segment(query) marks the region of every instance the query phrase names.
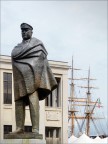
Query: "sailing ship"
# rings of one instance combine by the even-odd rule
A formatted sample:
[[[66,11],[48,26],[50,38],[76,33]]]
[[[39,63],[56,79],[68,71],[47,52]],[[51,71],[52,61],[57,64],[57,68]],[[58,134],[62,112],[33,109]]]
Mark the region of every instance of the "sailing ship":
[[[69,131],[69,138],[72,134],[73,135],[77,137],[78,137],[83,133],[85,132],[87,136],[92,137],[96,137],[98,135],[102,137],[106,137],[106,132],[105,132],[101,122],[100,120],[106,119],[105,118],[104,114],[102,117],[96,115],[95,112],[97,108],[99,109],[98,111],[103,107],[100,102],[100,98],[98,98],[94,101],[91,99],[93,99],[91,93],[91,89],[97,89],[97,87],[91,86],[90,80],[97,80],[92,78],[91,79],[90,72],[90,68],[89,66],[88,74],[87,78],[74,78],[74,72],[75,70],[79,70],[81,69],[74,68],[73,63],[73,57],[72,60],[72,65],[70,69],[71,69],[71,78],[69,78],[70,82],[70,96],[68,98],[68,113]],[[78,88],[85,89],[86,89],[86,95],[85,97],[83,96],[78,97],[75,93],[75,90],[76,86],[75,81],[83,81],[81,80],[86,80],[87,84],[86,86],[78,86]],[[99,131],[99,127],[101,127],[101,132]],[[93,129],[95,132],[94,136],[93,134]],[[96,121],[98,120],[99,122]],[[92,121],[92,125],[91,123]],[[98,122],[98,126],[97,124]]]

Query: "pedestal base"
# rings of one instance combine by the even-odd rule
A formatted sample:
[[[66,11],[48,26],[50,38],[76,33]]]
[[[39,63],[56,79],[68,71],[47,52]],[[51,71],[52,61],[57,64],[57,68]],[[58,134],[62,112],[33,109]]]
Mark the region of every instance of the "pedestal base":
[[[4,135],[4,139],[43,139],[43,135],[42,134],[38,134],[34,133],[30,132],[32,133],[26,133],[12,134],[6,134]]]
[[[3,139],[5,140],[1,140],[0,143],[1,144],[46,144],[46,141],[41,139]]]
[[[42,134],[30,133],[26,133],[22,134],[5,134],[4,136],[4,140],[2,140],[1,139],[0,144],[46,144],[46,142],[47,141],[43,140],[43,135]]]

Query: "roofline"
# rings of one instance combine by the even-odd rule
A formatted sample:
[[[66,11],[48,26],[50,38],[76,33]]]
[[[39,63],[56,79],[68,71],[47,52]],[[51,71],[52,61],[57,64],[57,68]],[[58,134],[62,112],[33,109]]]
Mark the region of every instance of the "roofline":
[[[58,62],[67,63],[69,62],[63,61],[53,60],[49,60],[48,58],[48,61]],[[12,56],[6,55],[0,55],[1,56],[11,57]]]
[[[51,60],[48,59],[48,61],[58,62],[67,63],[69,62],[67,62],[63,61]]]
[[[0,56],[5,56],[10,57],[12,56],[6,55],[1,55],[0,53]]]

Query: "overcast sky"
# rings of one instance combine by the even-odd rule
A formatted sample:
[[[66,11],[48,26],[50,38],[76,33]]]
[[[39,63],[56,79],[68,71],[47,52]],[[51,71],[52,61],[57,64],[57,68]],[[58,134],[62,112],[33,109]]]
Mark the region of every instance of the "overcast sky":
[[[44,44],[48,52],[48,60],[66,61],[71,66],[71,59],[73,54],[74,59],[74,63],[75,67],[82,69],[81,76],[86,77],[87,75],[87,71],[90,65],[92,77],[98,79],[94,83],[95,87],[96,86],[100,88],[96,90],[95,95],[92,96],[96,98],[100,97],[102,104],[103,102],[105,115],[107,115],[107,1],[101,1],[95,0],[97,1],[2,1],[1,4],[1,55],[10,55],[13,48],[16,44],[22,41],[20,27],[21,22],[26,22],[33,26],[34,30],[33,31],[33,36],[41,40]]]

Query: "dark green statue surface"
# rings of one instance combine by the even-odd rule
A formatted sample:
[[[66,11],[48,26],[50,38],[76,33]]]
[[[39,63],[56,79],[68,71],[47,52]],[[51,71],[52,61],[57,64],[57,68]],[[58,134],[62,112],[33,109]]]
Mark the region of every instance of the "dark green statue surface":
[[[12,52],[12,65],[13,69],[14,85],[15,106],[16,122],[16,127],[17,127],[16,131],[12,132],[11,134],[23,133],[24,131],[25,111],[25,105],[29,105],[30,110],[30,114],[32,125],[32,132],[36,134],[39,134],[39,100],[42,100],[46,98],[50,93],[53,90],[57,87],[57,83],[52,72],[47,59],[47,52],[42,42],[36,38],[32,38],[33,28],[33,27],[28,24],[22,22],[21,27],[23,41],[16,46],[15,47]]]

